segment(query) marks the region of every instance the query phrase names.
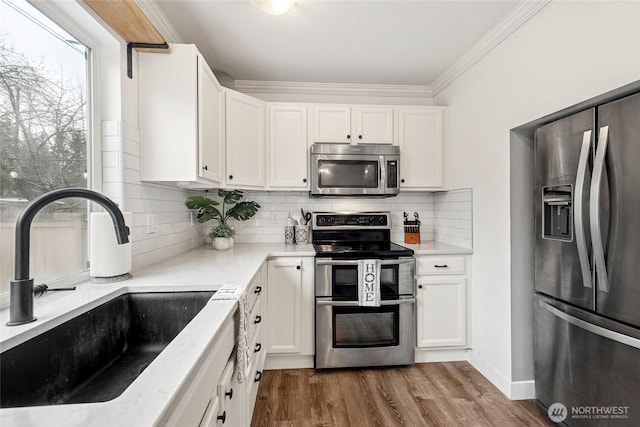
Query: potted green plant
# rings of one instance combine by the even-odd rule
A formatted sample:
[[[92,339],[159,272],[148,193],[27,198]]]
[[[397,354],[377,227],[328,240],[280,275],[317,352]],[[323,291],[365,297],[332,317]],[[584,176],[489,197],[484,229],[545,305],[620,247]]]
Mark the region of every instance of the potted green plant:
[[[249,219],[255,215],[261,206],[253,201],[239,201],[244,197],[242,191],[238,190],[228,190],[218,189],[218,195],[222,200],[222,209],[218,209],[220,202],[216,201],[204,196],[194,196],[189,198],[185,204],[190,209],[196,210],[196,217],[199,223],[203,223],[211,220],[215,220],[219,223],[212,228],[209,235],[215,248],[219,250],[226,250],[231,246],[233,237],[236,232],[230,226],[228,222],[231,218],[239,221],[243,221]]]

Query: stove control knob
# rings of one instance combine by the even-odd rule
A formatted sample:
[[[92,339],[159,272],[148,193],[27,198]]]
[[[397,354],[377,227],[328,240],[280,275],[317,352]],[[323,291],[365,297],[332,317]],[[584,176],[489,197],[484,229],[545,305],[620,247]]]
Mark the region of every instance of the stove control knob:
[[[377,219],[378,223],[381,225],[386,225],[386,217],[384,216],[379,216]]]

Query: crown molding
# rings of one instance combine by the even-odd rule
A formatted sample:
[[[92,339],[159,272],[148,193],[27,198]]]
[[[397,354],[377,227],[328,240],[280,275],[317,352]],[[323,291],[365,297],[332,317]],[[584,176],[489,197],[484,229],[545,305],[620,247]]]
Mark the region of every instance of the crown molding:
[[[550,0],[523,0],[512,11],[487,33],[470,49],[459,58],[438,77],[433,81],[431,86],[434,97],[438,94],[502,42],[542,9],[552,1]]]
[[[183,43],[182,39],[159,6],[157,2],[153,0],[134,0],[135,3],[158,31],[168,43]]]
[[[247,93],[276,94],[330,95],[335,96],[366,96],[389,97],[401,97],[432,98],[433,94],[430,86],[424,85],[397,85],[363,84],[325,83],[301,82],[266,81],[244,80],[235,80],[234,85],[235,90]]]

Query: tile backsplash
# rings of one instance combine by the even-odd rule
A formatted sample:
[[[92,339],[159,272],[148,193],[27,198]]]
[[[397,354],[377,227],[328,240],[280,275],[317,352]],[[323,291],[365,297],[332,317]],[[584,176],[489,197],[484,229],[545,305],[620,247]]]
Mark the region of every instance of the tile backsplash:
[[[262,206],[259,212],[250,220],[232,224],[236,231],[236,241],[240,243],[269,242],[284,242],[284,229],[289,215],[296,219],[301,217],[300,208],[306,212],[339,211],[390,211],[392,215],[392,225],[391,236],[393,240],[401,243],[404,239],[403,224],[403,212],[407,212],[412,220],[414,211],[418,213],[421,221],[421,241],[436,240],[465,247],[472,248],[472,189],[463,189],[453,191],[432,193],[428,192],[412,193],[401,193],[395,197],[378,199],[372,198],[309,198],[308,192],[261,192],[245,191],[245,200],[254,200]]]

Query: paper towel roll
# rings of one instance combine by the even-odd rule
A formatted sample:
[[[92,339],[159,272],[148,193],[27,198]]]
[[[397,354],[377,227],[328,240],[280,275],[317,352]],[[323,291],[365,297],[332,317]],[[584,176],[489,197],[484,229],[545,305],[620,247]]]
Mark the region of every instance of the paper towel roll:
[[[112,220],[109,214],[105,212],[94,212],[90,214],[90,276],[93,278],[110,278],[126,274],[131,271],[132,263],[132,246],[131,242],[121,245],[118,244],[114,227]],[[123,213],[126,225],[131,228],[132,222],[132,212]]]

